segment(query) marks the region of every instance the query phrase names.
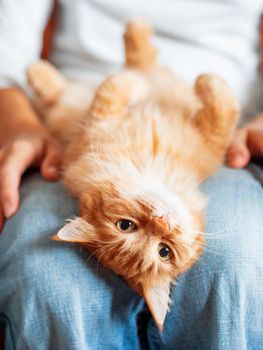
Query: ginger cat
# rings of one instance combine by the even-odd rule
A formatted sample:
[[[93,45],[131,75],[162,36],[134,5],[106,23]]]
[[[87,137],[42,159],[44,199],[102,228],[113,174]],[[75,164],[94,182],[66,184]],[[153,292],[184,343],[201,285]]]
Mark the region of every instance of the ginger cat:
[[[57,240],[80,243],[96,256],[102,264],[122,276],[139,293],[143,296],[158,326],[161,331],[168,310],[170,289],[177,276],[191,267],[201,254],[203,245],[204,215],[205,200],[199,189],[200,184],[217,170],[222,163],[239,116],[236,99],[224,81],[215,75],[202,75],[197,78],[193,88],[183,85],[169,70],[156,65],[156,51],[150,43],[151,31],[147,25],[137,20],[127,24],[124,39],[125,43],[126,63],[123,70],[107,79],[95,90],[68,81],[48,63],[39,62],[28,68],[28,80],[35,96],[35,102],[50,129],[65,146],[63,178],[65,184],[80,201],[80,216],[68,222],[57,234]]]

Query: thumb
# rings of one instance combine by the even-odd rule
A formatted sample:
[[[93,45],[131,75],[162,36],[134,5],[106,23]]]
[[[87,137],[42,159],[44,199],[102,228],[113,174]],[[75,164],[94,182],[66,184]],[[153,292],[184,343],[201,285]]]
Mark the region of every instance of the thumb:
[[[247,145],[248,133],[248,129],[246,128],[242,128],[237,130],[233,139],[232,143],[229,148],[227,154],[227,165],[233,168],[240,168],[244,167],[249,163],[251,156],[250,151]]]
[[[49,140],[47,143],[45,153],[40,166],[40,170],[42,175],[46,180],[51,181],[55,181],[59,179],[60,175],[60,168],[62,160],[61,150],[57,143]]]

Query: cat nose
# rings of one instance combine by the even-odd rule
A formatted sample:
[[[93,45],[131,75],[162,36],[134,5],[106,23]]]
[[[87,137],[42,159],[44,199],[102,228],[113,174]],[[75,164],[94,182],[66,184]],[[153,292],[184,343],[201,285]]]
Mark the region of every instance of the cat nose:
[[[168,216],[164,214],[160,217],[154,217],[154,221],[165,228],[165,229],[169,229]]]

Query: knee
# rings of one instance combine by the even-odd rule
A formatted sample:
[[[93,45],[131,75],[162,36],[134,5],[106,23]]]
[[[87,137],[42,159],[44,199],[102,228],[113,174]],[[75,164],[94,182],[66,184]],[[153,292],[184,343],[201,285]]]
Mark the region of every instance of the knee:
[[[250,275],[253,270],[260,261],[260,258],[263,247],[263,237],[261,233],[263,225],[263,216],[262,211],[263,203],[262,188],[260,183],[246,170],[239,171],[227,169],[224,169],[214,177],[210,179],[206,186],[205,190],[209,198],[209,202],[206,215],[207,221],[206,233],[204,233],[206,241],[204,252],[204,256],[208,261],[209,266],[217,271]]]
[[[77,210],[77,204],[75,200],[70,197],[64,187],[59,183],[53,183],[44,181],[38,174],[33,174],[25,178],[22,184],[20,194],[20,207],[16,215],[9,219],[6,223],[1,237],[0,254],[4,255],[7,248],[11,254],[16,254],[15,249],[19,249],[20,246],[30,245],[40,239],[49,239],[64,224],[65,220],[76,214]]]
[[[57,242],[48,242],[44,240],[26,247],[26,249],[22,249],[18,252],[14,262],[19,268],[19,275],[15,277],[20,295],[22,295],[21,290],[24,288],[27,293],[26,299],[30,302],[33,300],[40,304],[55,310],[58,304],[65,306],[74,300],[78,304],[83,297],[82,293],[85,293],[86,306],[91,305],[97,306],[96,296],[99,299],[98,295],[107,289],[107,284],[103,279],[99,281],[96,270],[97,266],[95,260],[89,259],[89,254],[78,247]],[[89,264],[86,264],[87,260],[89,260]]]
[[[226,277],[235,276],[242,276],[248,280],[255,275],[255,274],[260,265],[263,272],[263,268],[261,260],[263,245],[263,238],[259,229],[260,228],[254,228],[253,233],[240,222],[240,226],[238,225],[233,229],[221,234],[216,237],[210,236],[206,238],[206,241],[203,254],[200,261],[201,265],[213,275],[225,275]]]
[[[38,244],[33,245],[19,251],[14,262],[19,266],[19,274],[16,279],[20,294],[23,287],[28,292],[27,299],[33,299],[37,301],[42,305],[50,306],[52,310],[56,310],[57,305],[74,309],[84,302],[83,309],[102,314],[105,303],[101,301],[111,299],[111,294],[117,291],[120,297],[119,302],[123,298],[134,298],[135,293],[131,290],[124,280],[109,270],[102,267],[95,258],[91,257],[90,253],[75,245],[56,242],[47,243],[46,241],[38,241]],[[71,306],[67,305],[70,301]]]

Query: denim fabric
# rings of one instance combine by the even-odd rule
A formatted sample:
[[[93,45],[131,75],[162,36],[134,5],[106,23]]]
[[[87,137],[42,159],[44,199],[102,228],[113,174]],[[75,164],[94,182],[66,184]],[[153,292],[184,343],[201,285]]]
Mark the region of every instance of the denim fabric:
[[[163,334],[158,338],[152,321],[148,329],[148,340],[154,339],[158,344],[151,349],[208,350],[263,350],[263,193],[261,181],[263,180],[263,170],[255,165],[251,165],[245,170],[236,170],[224,169],[204,184],[204,191],[209,198],[207,213],[207,231],[205,252],[199,262],[190,270],[179,278],[176,286],[173,291],[173,303],[165,323]]]
[[[45,183],[37,173],[27,176],[23,181],[21,190],[22,204],[18,214],[6,223],[4,231],[0,238],[0,319],[6,321],[6,349],[10,349],[107,350],[135,350],[141,348],[138,333],[147,335],[150,349],[201,349],[224,350],[263,349],[263,195],[261,183],[263,172],[257,165],[251,165],[248,169],[239,171],[224,169],[205,183],[204,190],[210,199],[207,211],[207,240],[205,252],[200,260],[191,270],[180,277],[172,293],[173,304],[166,320],[163,333],[159,334],[152,320],[144,323],[144,328],[139,330],[139,321],[145,306],[141,298],[118,276],[103,268],[87,252],[75,245],[54,242],[50,238],[67,218],[77,213],[77,206],[60,183]]]

